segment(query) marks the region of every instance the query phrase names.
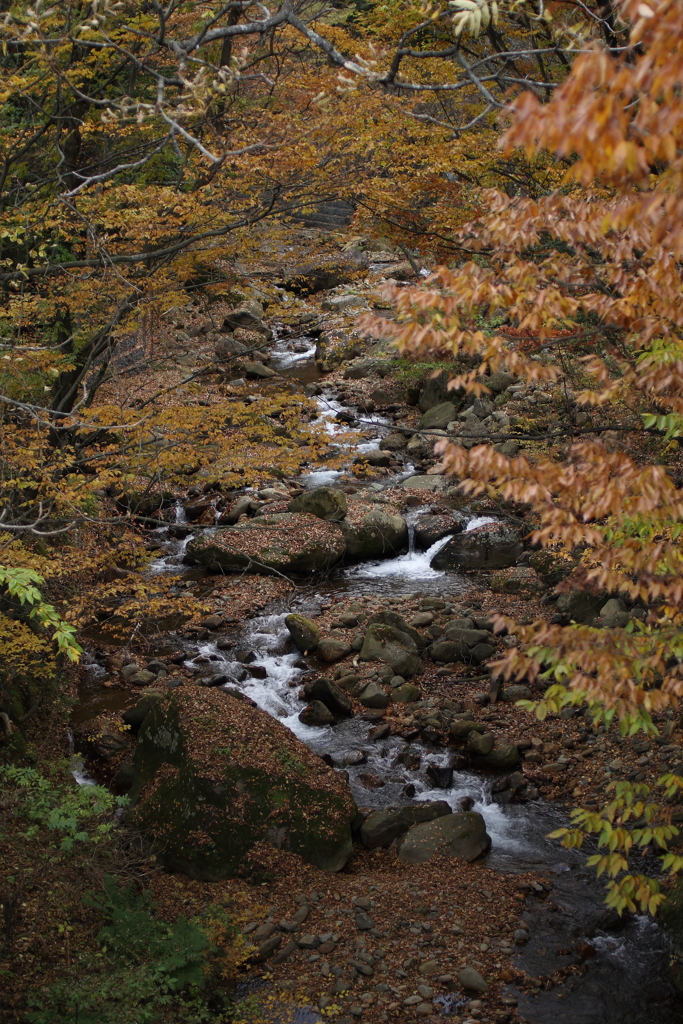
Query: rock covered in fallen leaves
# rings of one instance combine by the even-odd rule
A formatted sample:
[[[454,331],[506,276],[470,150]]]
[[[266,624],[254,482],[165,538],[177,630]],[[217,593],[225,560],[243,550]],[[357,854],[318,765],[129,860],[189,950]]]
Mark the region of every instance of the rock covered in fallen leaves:
[[[503,568],[513,565],[523,552],[522,532],[518,527],[502,522],[485,524],[456,536],[437,553],[431,564],[434,569],[490,569]]]
[[[427,863],[438,851],[445,852],[447,856],[471,862],[487,851],[491,843],[482,815],[477,812],[469,811],[441,816],[430,822],[413,826],[398,843],[398,857],[403,863],[416,864]]]
[[[129,823],[146,831],[159,848],[158,858],[169,868],[209,882],[236,875],[251,848],[261,841],[296,853],[323,870],[338,871],[344,866],[352,850],[350,825],[357,811],[347,783],[280,723],[265,712],[219,690],[191,689],[172,690],[147,715],[141,728],[135,756],[135,779]]]
[[[187,547],[186,560],[191,564],[199,564],[214,572],[249,572],[267,574],[272,571],[284,573],[299,573],[325,570],[340,561],[345,551],[345,542],[340,528],[336,523],[326,522],[312,515],[301,513],[281,513],[268,516],[260,516],[244,523],[204,533],[191,541]]]
[[[351,513],[342,524],[342,529],[346,543],[346,561],[393,557],[408,548],[408,527],[402,516],[392,514],[380,509],[373,509],[367,512],[362,508],[352,509]]]
[[[346,493],[326,486],[321,486],[305,492],[289,502],[289,512],[310,514],[322,520],[338,522],[346,517],[348,505]]]

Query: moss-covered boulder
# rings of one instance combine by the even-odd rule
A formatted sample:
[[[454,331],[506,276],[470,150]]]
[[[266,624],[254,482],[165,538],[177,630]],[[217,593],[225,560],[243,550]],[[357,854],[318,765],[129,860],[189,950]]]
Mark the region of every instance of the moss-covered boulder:
[[[326,486],[322,486],[305,492],[290,501],[288,508],[290,512],[299,512],[311,514],[322,520],[338,522],[343,519],[347,513],[348,503],[346,493]]]
[[[238,873],[248,852],[259,842],[268,841],[275,847],[292,851],[323,870],[340,871],[352,851],[351,823],[357,811],[347,783],[273,717],[219,690],[193,688],[172,691],[150,711],[141,728],[135,756],[135,779],[129,823],[146,831],[156,844],[159,859],[171,870],[178,870],[200,880],[215,881]]]
[[[368,512],[362,509],[353,509],[341,526],[346,543],[345,560],[350,561],[393,557],[408,548],[408,527],[402,516],[392,514],[380,509],[374,509]]]
[[[285,620],[285,624],[289,632],[296,647],[304,654],[315,649],[320,641],[320,630],[312,620],[298,613],[291,613],[286,616]]]
[[[324,521],[311,514],[280,513],[269,516],[260,516],[241,524],[205,532],[191,541],[186,549],[186,562],[205,566],[211,572],[249,572],[266,575],[274,573],[302,573],[326,570],[340,561],[345,551],[345,542],[339,524]]]
[[[369,626],[366,631],[362,648],[360,652],[360,659],[366,661],[381,661],[390,666],[394,673],[407,678],[413,676],[421,665],[417,647],[411,636],[392,626],[377,623]]]

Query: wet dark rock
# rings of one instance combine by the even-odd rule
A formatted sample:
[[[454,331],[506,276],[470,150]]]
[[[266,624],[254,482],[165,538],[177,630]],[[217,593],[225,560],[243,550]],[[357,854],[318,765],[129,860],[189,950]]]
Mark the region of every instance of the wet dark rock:
[[[145,718],[160,698],[161,694],[148,694],[140,699],[134,707],[125,710],[121,716],[124,722],[135,732],[140,728]]]
[[[436,554],[431,564],[434,569],[491,569],[502,568],[513,565],[523,550],[522,532],[519,528],[506,523],[490,523],[458,535],[449,542]]]
[[[339,687],[336,683],[326,677],[319,677],[308,689],[309,695],[315,700],[320,701],[337,717],[349,717],[352,713],[352,707],[351,700]]]
[[[320,727],[335,724],[335,717],[325,704],[320,701],[314,701],[301,711],[298,717],[301,722],[309,726],[316,727]]]
[[[418,864],[428,862],[438,850],[443,850],[449,856],[470,862],[476,859],[488,850],[491,841],[486,830],[484,819],[479,813],[470,811],[447,815],[430,822],[413,826],[399,842],[397,847],[399,860],[405,863]]]
[[[415,543],[419,550],[427,550],[439,540],[451,534],[461,533],[463,529],[463,522],[456,514],[450,513],[443,514],[432,514],[419,518],[415,524]]]
[[[451,787],[453,778],[453,766],[429,765],[426,770],[427,779],[435,788],[444,789],[448,789]]]
[[[520,758],[519,751],[516,745],[509,743],[505,743],[498,747],[494,747],[488,754],[480,756],[476,756],[473,761],[475,767],[482,769],[494,771],[499,771],[512,770],[519,764]]]
[[[360,831],[361,841],[366,848],[388,847],[392,842],[415,824],[427,822],[451,813],[450,805],[445,800],[402,807],[389,807],[374,811],[365,819]]]

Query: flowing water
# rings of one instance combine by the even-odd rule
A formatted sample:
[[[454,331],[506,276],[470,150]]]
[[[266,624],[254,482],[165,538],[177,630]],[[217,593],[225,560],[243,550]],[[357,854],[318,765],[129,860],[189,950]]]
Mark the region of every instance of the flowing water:
[[[500,806],[491,800],[491,778],[455,770],[450,788],[434,789],[424,776],[427,765],[449,765],[449,751],[392,737],[373,742],[367,737],[372,724],[359,716],[321,729],[301,723],[298,690],[307,671],[323,668],[310,657],[306,663],[293,647],[283,620],[290,610],[315,616],[331,596],[381,595],[387,598],[419,593],[456,598],[473,584],[454,573],[431,569],[432,558],[450,538],[443,538],[423,553],[414,549],[411,530],[411,549],[398,557],[335,570],[321,580],[298,585],[295,595],[233,631],[235,650],[220,650],[212,639],[188,649],[187,667],[198,671],[207,665],[193,660],[202,655],[261,708],[278,719],[313,750],[348,772],[349,782],[359,806],[376,807],[436,799],[447,800],[455,811],[468,796],[483,816],[492,841],[488,864],[508,875],[533,870],[549,878],[551,893],[526,898],[523,914],[531,929],[531,940],[517,955],[514,962],[532,976],[545,976],[570,963],[577,963],[576,941],[588,940],[594,951],[584,974],[570,976],[564,985],[531,997],[519,994],[519,1012],[533,1024],[681,1024],[681,999],[669,979],[660,934],[655,924],[643,918],[634,918],[618,931],[604,913],[604,888],[585,867],[585,855],[565,850],[546,837],[551,830],[566,822],[565,808],[539,801],[523,805]],[[280,368],[302,383],[313,379],[312,343],[296,354],[284,343],[277,343],[275,354]],[[151,565],[151,573],[180,572],[186,541],[169,541],[166,552]],[[347,428],[333,419],[341,407],[329,392],[317,400],[331,436]],[[390,428],[389,421],[378,415],[362,425],[367,437],[360,446],[369,451]],[[249,667],[265,671],[265,679],[254,678],[234,656],[236,649],[253,651],[255,659]],[[338,470],[310,473],[301,483],[309,488],[338,479]],[[385,785],[367,790],[358,779],[365,772],[381,778]],[[466,530],[490,521],[490,517],[470,517]],[[398,754],[413,753],[410,769]],[[409,513],[409,525],[424,508]],[[180,505],[175,518],[182,523]]]

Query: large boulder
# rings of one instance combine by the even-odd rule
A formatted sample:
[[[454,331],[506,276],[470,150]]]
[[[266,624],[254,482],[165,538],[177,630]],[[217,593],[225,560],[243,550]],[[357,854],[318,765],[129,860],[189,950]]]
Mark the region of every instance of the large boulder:
[[[415,628],[407,623],[404,617],[396,612],[385,609],[371,615],[366,621],[366,627],[377,623],[385,625],[392,626],[411,637],[419,650],[423,649],[429,645],[430,641],[425,637]]]
[[[420,427],[424,429],[445,429],[455,418],[457,414],[456,406],[451,402],[446,401],[431,408],[420,418]]]
[[[557,612],[565,617],[567,621],[574,621],[578,623],[592,626],[602,607],[605,603],[605,594],[594,594],[577,588],[573,588],[559,595],[556,605]]]
[[[224,330],[231,331],[240,328],[266,333],[267,329],[263,323],[264,310],[262,304],[256,300],[246,300],[227,314],[222,325]]]
[[[439,540],[449,535],[463,532],[463,520],[455,513],[432,514],[420,517],[415,524],[414,533],[416,547],[421,550],[427,550]]]
[[[277,283],[298,294],[309,294],[334,288],[342,284],[349,284],[367,264],[367,260],[362,253],[351,252],[343,254],[334,254],[319,256],[316,261],[309,264],[303,264],[290,268]]]
[[[439,551],[431,562],[432,567],[436,569],[492,569],[503,568],[513,565],[523,552],[522,532],[518,527],[502,522],[495,522],[480,526],[456,536]]]
[[[421,475],[419,474],[402,480],[401,487],[408,490],[418,490],[444,492],[452,485],[453,481],[442,475]]]
[[[439,374],[429,378],[418,400],[418,407],[421,412],[424,413],[436,406],[443,403],[449,399],[452,400],[458,392],[448,390],[447,386],[449,379],[449,375],[447,371],[443,371]]]
[[[129,823],[144,830],[156,844],[158,859],[169,869],[183,872],[198,880],[213,881],[236,875],[254,844],[264,841],[296,853],[323,870],[338,871],[344,866],[352,850],[350,825],[357,811],[347,783],[274,717],[217,689],[182,688],[171,691],[147,716],[140,731],[135,757],[135,774]]]
[[[313,682],[307,689],[309,695],[326,706],[336,717],[344,717],[352,715],[352,704],[350,699],[335,682],[323,676]]]
[[[512,743],[505,743],[498,747],[495,747],[488,753],[473,757],[473,762],[474,766],[480,769],[494,771],[498,772],[503,771],[511,771],[519,765],[520,757],[518,747]]]
[[[322,520],[338,522],[346,517],[348,505],[346,494],[342,491],[333,489],[324,485],[305,492],[290,501],[288,508],[290,512],[311,514]]]
[[[478,858],[489,849],[491,841],[487,832],[484,819],[479,813],[470,811],[450,814],[436,819],[430,822],[413,826],[398,843],[398,858],[404,863],[419,864],[428,862],[438,852],[444,852],[447,856],[471,862]]]
[[[417,647],[411,636],[393,626],[379,623],[374,623],[367,628],[360,654],[361,661],[380,661],[388,664],[397,675],[408,678],[415,674],[421,664]]]
[[[360,830],[360,840],[367,849],[390,846],[392,842],[414,825],[427,822],[451,814],[451,806],[444,800],[421,803],[407,806],[388,807],[373,811],[365,820]]]
[[[313,621],[298,613],[291,613],[286,616],[285,623],[295,645],[301,653],[306,654],[316,648],[320,640],[320,630]]]
[[[212,572],[293,573],[324,571],[340,561],[345,551],[345,544],[341,528],[335,523],[325,522],[312,515],[289,513],[280,513],[269,516],[261,516],[247,522],[201,534],[187,545],[185,560],[191,564],[200,564]]]
[[[388,513],[380,509],[373,509],[355,522],[347,518],[341,525],[346,547],[345,560],[352,561],[392,557],[408,548],[408,527],[402,516]]]

